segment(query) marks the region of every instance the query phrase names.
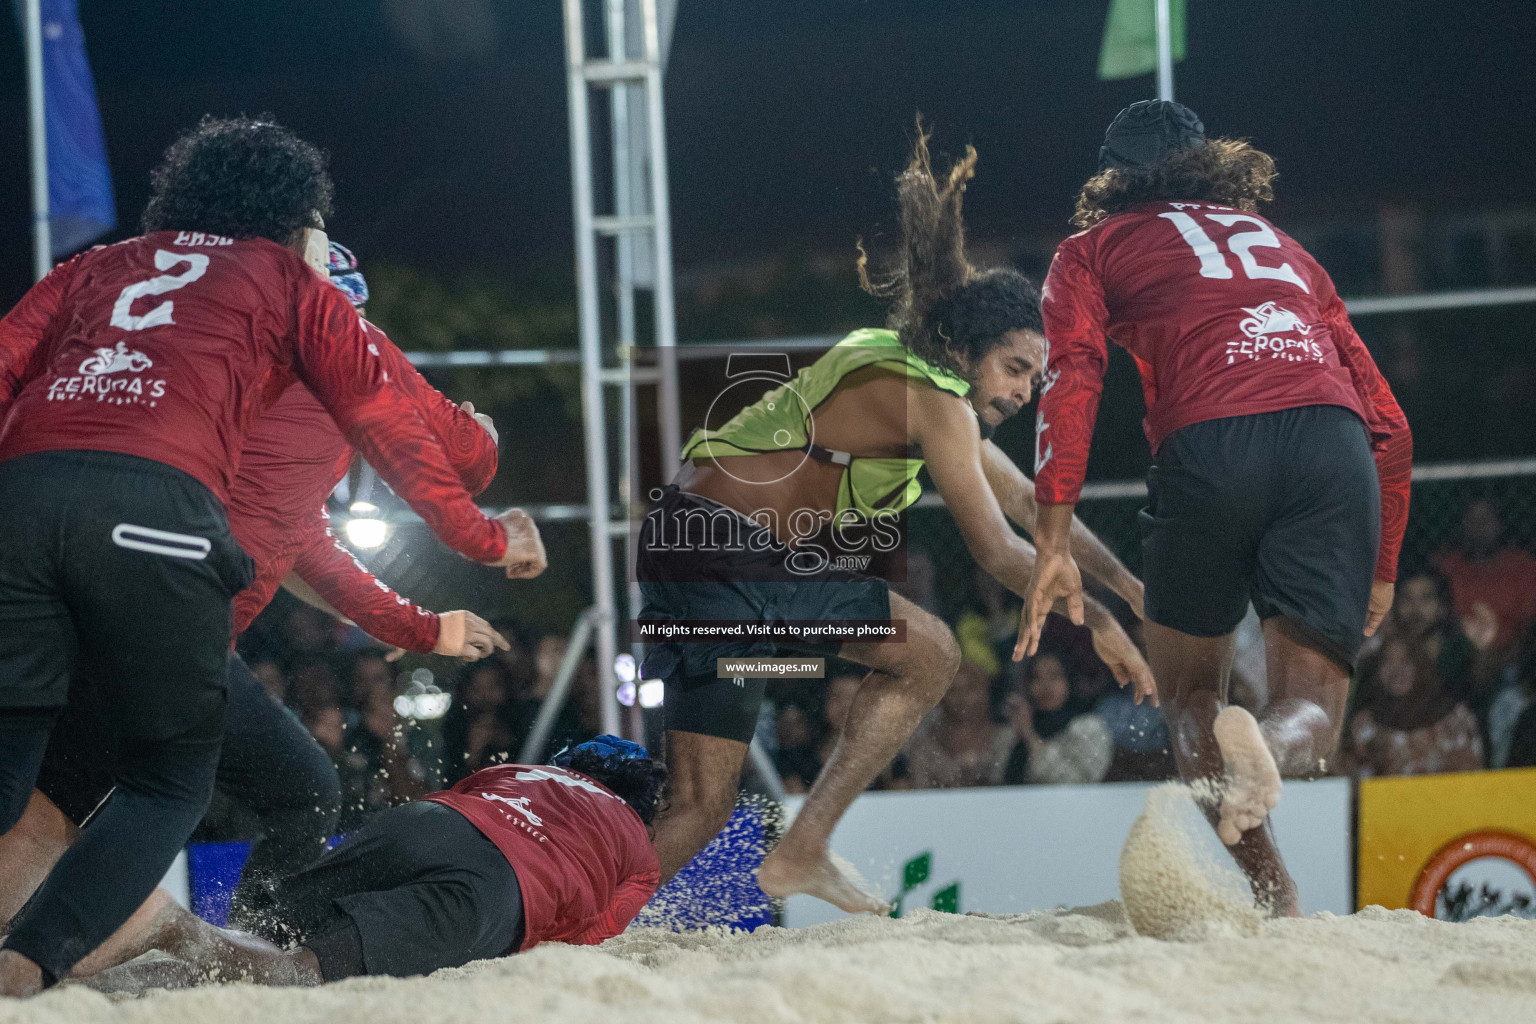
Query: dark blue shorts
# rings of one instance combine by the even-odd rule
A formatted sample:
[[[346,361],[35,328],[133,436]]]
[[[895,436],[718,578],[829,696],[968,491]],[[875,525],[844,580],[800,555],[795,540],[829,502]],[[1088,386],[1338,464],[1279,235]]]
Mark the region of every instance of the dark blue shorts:
[[[825,559],[787,548],[770,533],[727,508],[669,485],[649,510],[641,532],[635,571],[644,603],[638,621],[719,620],[754,622],[801,621],[890,621],[889,585],[882,579],[838,568]],[[664,680],[666,728],[750,742],[767,682],[762,678],[717,679],[716,659],[783,656],[834,657],[843,646],[840,640],[787,642],[734,640],[721,642],[660,642],[649,647],[642,675]]]
[[[1148,475],[1149,505],[1140,514],[1148,620],[1193,636],[1216,637],[1235,630],[1251,600],[1261,619],[1286,615],[1318,649],[1352,668],[1361,643],[1379,545],[1380,495],[1376,467],[1363,422],[1350,410],[1336,406],[1306,406],[1276,412],[1204,421],[1179,429],[1163,440]]]

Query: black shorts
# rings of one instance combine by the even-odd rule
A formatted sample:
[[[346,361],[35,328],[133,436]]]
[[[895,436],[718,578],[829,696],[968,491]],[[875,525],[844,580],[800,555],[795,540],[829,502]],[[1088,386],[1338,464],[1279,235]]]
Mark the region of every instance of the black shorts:
[[[524,927],[521,893],[515,872],[501,851],[457,810],[425,800],[384,811],[311,866],[276,883],[273,918],[259,922],[256,932],[279,946],[303,945],[315,953],[326,982],[358,975],[413,976],[515,952],[523,943]]]
[[[340,793],[334,764],[292,712],[271,699],[239,654],[228,658],[226,728],[216,776],[216,788],[253,810],[265,825],[303,829],[304,835],[267,836],[267,844],[278,848],[277,863],[268,866],[275,874],[297,869],[319,857],[334,821]],[[68,705],[53,728],[35,787],[76,825],[81,827],[114,788],[118,743],[100,709],[99,683],[81,675],[71,682]],[[281,813],[297,808],[301,814]]]
[[[723,620],[754,622],[864,620],[890,621],[890,591],[885,580],[834,567],[829,560],[789,549],[766,530],[727,508],[669,485],[651,506],[641,530],[636,572],[643,601],[638,621]],[[658,643],[649,648],[641,675],[664,680],[666,728],[750,743],[767,680],[717,678],[717,658],[764,657],[787,654],[814,657],[836,657],[843,643],[836,640],[793,642],[761,641]]]
[[[222,730],[225,698],[225,663],[230,643],[232,596],[252,581],[252,562],[230,535],[222,505],[207,488],[180,470],[135,456],[93,451],[55,451],[22,456],[0,464],[0,709],[64,707],[71,677],[78,672],[101,680],[101,708],[120,737],[150,743],[200,730]]]
[[[1251,600],[1261,620],[1284,614],[1320,650],[1352,668],[1362,640],[1380,537],[1380,495],[1376,467],[1363,422],[1347,408],[1323,405],[1199,422],[1173,432],[1161,444],[1148,475],[1149,504],[1140,514],[1148,620],[1194,636],[1216,637],[1235,630]]]

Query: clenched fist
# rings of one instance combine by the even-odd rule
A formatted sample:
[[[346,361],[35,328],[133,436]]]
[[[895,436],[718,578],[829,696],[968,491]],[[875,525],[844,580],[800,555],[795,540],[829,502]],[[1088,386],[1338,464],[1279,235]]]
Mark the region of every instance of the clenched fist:
[[[505,568],[508,579],[527,579],[539,576],[547,567],[547,557],[537,525],[523,510],[512,507],[496,518],[504,525],[507,539],[507,549],[502,558],[492,564]]]
[[[459,407],[462,411],[470,415],[490,436],[494,444],[499,444],[499,436],[492,419],[489,415],[476,412],[473,402],[465,400]]]

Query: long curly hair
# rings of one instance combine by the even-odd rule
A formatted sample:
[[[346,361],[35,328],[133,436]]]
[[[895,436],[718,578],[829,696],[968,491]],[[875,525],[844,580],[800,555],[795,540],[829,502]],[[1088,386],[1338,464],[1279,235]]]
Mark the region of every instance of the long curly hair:
[[[161,164],[152,172],[152,193],[143,216],[143,231],[196,230],[241,239],[263,237],[286,246],[301,228],[318,226],[316,218],[331,215],[333,187],[323,152],[265,116],[222,119],[205,116],[195,128],[179,137],[167,150]]]
[[[1085,229],[1110,216],[1143,203],[1162,200],[1208,201],[1256,213],[1259,203],[1273,200],[1272,183],[1277,174],[1273,158],[1242,140],[1218,138],[1192,148],[1174,150],[1147,166],[1113,167],[1097,173],[1082,186],[1071,223]]]
[[[647,826],[652,825],[657,814],[667,806],[664,798],[669,771],[662,761],[651,758],[626,758],[605,755],[577,747],[567,768],[595,780],[623,799],[640,817]]]
[[[894,268],[883,274],[870,272],[868,254],[860,241],[857,265],[860,285],[866,292],[889,303],[888,327],[897,332],[903,344],[923,360],[963,376],[1012,329],[1043,330],[1039,289],[1021,273],[1008,267],[980,269],[971,265],[966,257],[962,203],[967,182],[973,177],[978,154],[971,145],[943,176],[935,176],[928,146],[929,134],[919,117],[910,163],[896,178],[902,249]]]

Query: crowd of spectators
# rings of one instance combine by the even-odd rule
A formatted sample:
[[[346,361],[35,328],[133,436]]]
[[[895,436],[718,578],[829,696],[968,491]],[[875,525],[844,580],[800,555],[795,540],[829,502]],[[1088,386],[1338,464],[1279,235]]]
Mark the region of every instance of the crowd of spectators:
[[[1536,557],[1507,540],[1497,506],[1478,499],[1465,508],[1458,539],[1398,583],[1394,607],[1378,634],[1360,654],[1339,751],[1323,768],[1329,774],[1366,777],[1536,766]],[[1094,654],[1086,632],[1053,617],[1036,656],[1016,664],[1010,656],[1019,621],[1019,602],[991,577],[977,569],[967,605],[950,617],[964,658],[953,685],[873,789],[906,789],[1163,780],[1177,776],[1168,731],[1159,710],[1120,689]],[[790,793],[805,793],[826,761],[863,674],[855,665],[833,665],[823,685],[778,684],[777,702],[760,730]],[[1231,699],[1256,711],[1266,702],[1261,641],[1256,618],[1240,628]],[[913,552],[903,595],[934,612],[932,561]]]
[[[569,641],[564,635],[528,636],[512,622],[494,622],[511,647],[477,663],[461,664],[437,657],[406,672],[390,653],[360,631],[283,594],[240,640],[239,650],[273,700],[290,708],[335,762],[342,785],[341,831],[351,830],[378,811],[444,787],[487,765],[515,759],[557,674]],[[578,667],[570,696],[550,733],[549,750],[598,733],[596,675],[590,655]],[[216,805],[204,832],[234,836],[245,830],[238,807]],[[401,697],[441,691],[450,695],[436,713]]]
[[[1536,766],[1536,557],[1506,539],[1497,507],[1488,500],[1476,500],[1464,510],[1459,543],[1437,554],[1430,568],[1400,581],[1394,606],[1377,639],[1361,658],[1339,770],[1361,776],[1410,774]]]
[[[1497,507],[1479,499],[1465,508],[1459,539],[1398,584],[1395,604],[1377,637],[1361,652],[1339,751],[1325,770],[1360,777],[1536,766],[1536,557],[1506,540]],[[241,640],[241,651],[273,699],[290,707],[336,762],[344,790],[343,830],[381,809],[452,783],[479,768],[516,757],[566,654],[568,639],[557,633],[532,638],[510,622],[497,623],[512,649],[457,669],[441,658],[431,664],[452,674],[433,682],[453,697],[441,718],[402,714],[397,701],[413,684],[375,641],[305,605],[282,597]],[[964,606],[951,618],[964,658],[951,689],[872,788],[911,789],[1161,780],[1176,777],[1169,734],[1159,710],[1121,690],[1094,654],[1088,632],[1053,617],[1036,656],[1017,663],[1010,657],[1019,619],[1019,602],[987,574],[977,569]],[[805,793],[827,761],[862,680],[863,669],[833,660],[824,679],[775,683],[758,730],[789,793]],[[581,663],[571,695],[555,723],[549,748],[599,732],[597,674],[590,656]],[[1266,698],[1257,620],[1241,626],[1232,700],[1259,709]],[[921,606],[937,612],[933,561],[916,552],[909,554],[907,580],[897,588]]]

